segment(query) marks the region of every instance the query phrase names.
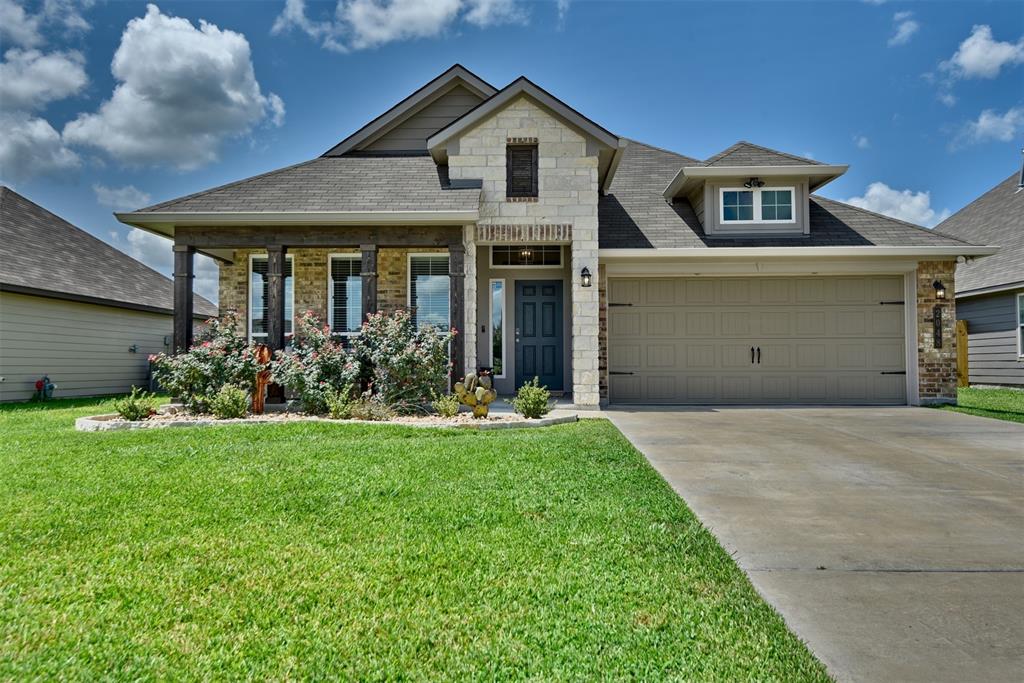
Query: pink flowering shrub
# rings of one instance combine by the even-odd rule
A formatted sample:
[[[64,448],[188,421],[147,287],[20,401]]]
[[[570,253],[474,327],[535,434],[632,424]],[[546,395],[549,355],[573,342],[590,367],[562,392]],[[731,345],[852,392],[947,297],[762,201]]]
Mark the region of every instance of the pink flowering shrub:
[[[225,385],[233,385],[251,394],[254,390],[257,371],[263,369],[254,356],[253,347],[238,331],[237,316],[234,312],[229,312],[219,318],[212,318],[206,322],[206,327],[198,336],[195,344],[187,351],[176,355],[158,354],[149,357],[154,377],[161,387],[182,400],[188,410],[197,413],[210,413],[212,399]]]
[[[290,351],[277,351],[271,364],[272,380],[285,387],[302,401],[305,411],[320,414],[327,412],[329,408],[329,398],[336,398],[340,391],[350,393],[357,384],[360,368],[358,360],[331,336],[330,328],[322,324],[312,311],[307,311],[295,321],[295,333]]]
[[[450,344],[456,331],[442,332],[430,325],[417,329],[410,311],[399,310],[392,314],[377,313],[369,315],[354,343],[353,351],[359,362],[363,380],[368,383],[368,392],[381,402],[400,413],[422,412],[428,409],[435,394],[445,392],[451,365],[449,355]]]

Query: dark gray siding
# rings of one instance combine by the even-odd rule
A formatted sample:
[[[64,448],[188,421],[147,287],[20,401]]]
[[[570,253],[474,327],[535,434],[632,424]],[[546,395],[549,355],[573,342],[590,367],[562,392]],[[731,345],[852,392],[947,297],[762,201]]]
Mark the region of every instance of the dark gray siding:
[[[1024,289],[1014,292],[1006,292],[957,300],[957,318],[967,321],[969,338],[968,353],[970,384],[995,384],[1024,386],[1024,362],[1018,357],[1016,295]]]

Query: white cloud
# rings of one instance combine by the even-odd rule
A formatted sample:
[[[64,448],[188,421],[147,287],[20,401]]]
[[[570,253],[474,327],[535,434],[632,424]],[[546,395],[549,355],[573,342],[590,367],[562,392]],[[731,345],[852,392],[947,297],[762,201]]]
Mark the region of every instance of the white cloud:
[[[983,110],[977,120],[967,122],[962,128],[951,146],[955,148],[970,144],[979,143],[989,141],[1012,142],[1019,134],[1024,133],[1024,105],[1008,109],[1002,115],[991,109]]]
[[[0,138],[0,167],[3,171],[6,180],[16,181],[23,180],[36,175],[65,171],[77,168],[80,164],[80,159],[74,152],[66,147],[59,133],[44,119],[17,112],[0,113],[0,128],[4,133]]]
[[[78,51],[43,53],[35,49],[12,48],[5,53],[4,60],[0,65],[0,101],[6,111],[15,110],[19,111],[37,109],[53,101],[62,99],[78,93],[88,82],[84,67],[84,56]]]
[[[20,46],[33,47],[42,44],[44,40],[40,30],[41,18],[29,15],[22,6],[13,0],[0,0],[0,37]]]
[[[940,63],[940,69],[946,72],[953,78],[981,78],[992,79],[998,76],[1003,67],[1024,63],[1024,36],[1016,44],[994,40],[991,28],[987,25],[975,25],[969,37],[962,42],[954,55],[948,60]]]
[[[480,27],[511,23],[526,23],[528,16],[520,0],[338,0],[333,18],[312,19],[308,16],[305,0],[286,0],[285,7],[274,23],[271,33],[278,34],[285,33],[294,28],[306,34],[328,49],[341,52],[372,48],[397,41],[439,36],[459,20]]]
[[[958,100],[955,95],[951,92],[947,90],[943,90],[938,93],[937,97],[941,103],[948,107],[954,106]]]
[[[151,197],[148,193],[142,191],[131,185],[111,188],[98,183],[92,186],[99,204],[109,207],[117,211],[128,211],[144,207],[149,204]]]
[[[881,182],[875,182],[870,184],[863,196],[854,197],[844,200],[849,204],[898,219],[920,225],[931,227],[948,217],[951,212],[947,209],[938,212],[930,206],[930,193],[926,191],[914,192],[910,190],[896,190]]]
[[[91,26],[82,15],[81,10],[91,8],[94,4],[94,0],[44,0],[42,11],[43,16],[47,21],[63,25],[66,30],[73,32],[82,32],[90,30]]]
[[[570,6],[570,0],[556,0],[556,4],[558,15],[559,24],[563,25],[568,13]]]
[[[284,104],[275,94],[263,95],[254,73],[248,40],[242,35],[201,20],[198,30],[187,19],[163,15],[157,6],[149,4],[145,16],[130,20],[112,61],[112,72],[118,82],[110,99],[103,102],[97,112],[81,114],[63,128],[66,142],[99,148],[120,161],[131,164],[170,164],[186,171],[215,160],[223,139],[244,134],[265,120],[280,126],[284,115]]]
[[[913,12],[907,11],[902,11],[894,14],[893,21],[895,26],[894,33],[887,42],[890,47],[903,45],[907,44],[920,27],[919,22],[913,19]]]
[[[136,228],[128,229],[126,240],[122,239],[117,232],[110,233],[112,244],[130,256],[169,277],[173,275],[173,241]],[[213,259],[197,253],[194,264],[195,279],[193,285],[194,291],[216,304],[218,298],[218,290],[219,268]]]
[[[856,135],[852,138],[857,148],[862,149],[866,149],[870,147],[870,139],[863,135]]]

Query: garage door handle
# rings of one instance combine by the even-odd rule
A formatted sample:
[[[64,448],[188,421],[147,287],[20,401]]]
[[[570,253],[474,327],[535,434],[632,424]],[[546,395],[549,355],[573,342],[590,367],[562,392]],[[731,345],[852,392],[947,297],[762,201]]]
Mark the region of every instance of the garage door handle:
[[[906,371],[883,371],[879,373],[882,375],[906,375]]]
[[[635,374],[633,372],[619,371],[611,371],[610,370],[609,375],[631,375]]]
[[[761,351],[759,345],[757,348],[757,364],[761,364]]]
[[[751,349],[751,363],[754,364],[755,362],[755,349],[752,345]]]

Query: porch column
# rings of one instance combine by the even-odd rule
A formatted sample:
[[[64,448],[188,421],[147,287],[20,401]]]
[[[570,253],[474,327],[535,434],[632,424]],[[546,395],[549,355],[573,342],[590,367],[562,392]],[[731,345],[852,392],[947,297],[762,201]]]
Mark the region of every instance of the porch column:
[[[362,321],[366,320],[369,314],[377,312],[377,246],[373,244],[361,245],[361,271],[362,303]]]
[[[465,279],[465,248],[463,244],[449,244],[449,255],[450,299],[449,303],[450,325],[457,331],[457,335],[453,342],[451,351],[453,383],[464,376],[466,372],[465,363],[465,347],[471,334],[472,330],[466,330],[464,325]]]
[[[175,244],[173,248],[174,252],[174,303],[173,326],[173,341],[172,352],[175,354],[186,351],[191,347],[193,340],[193,329],[194,297],[193,292],[195,247]]]
[[[267,282],[268,287],[267,302],[267,343],[271,350],[279,350],[284,348],[285,344],[284,336],[285,306],[285,279],[284,275],[285,257],[285,248],[281,246],[267,246],[268,261]]]

